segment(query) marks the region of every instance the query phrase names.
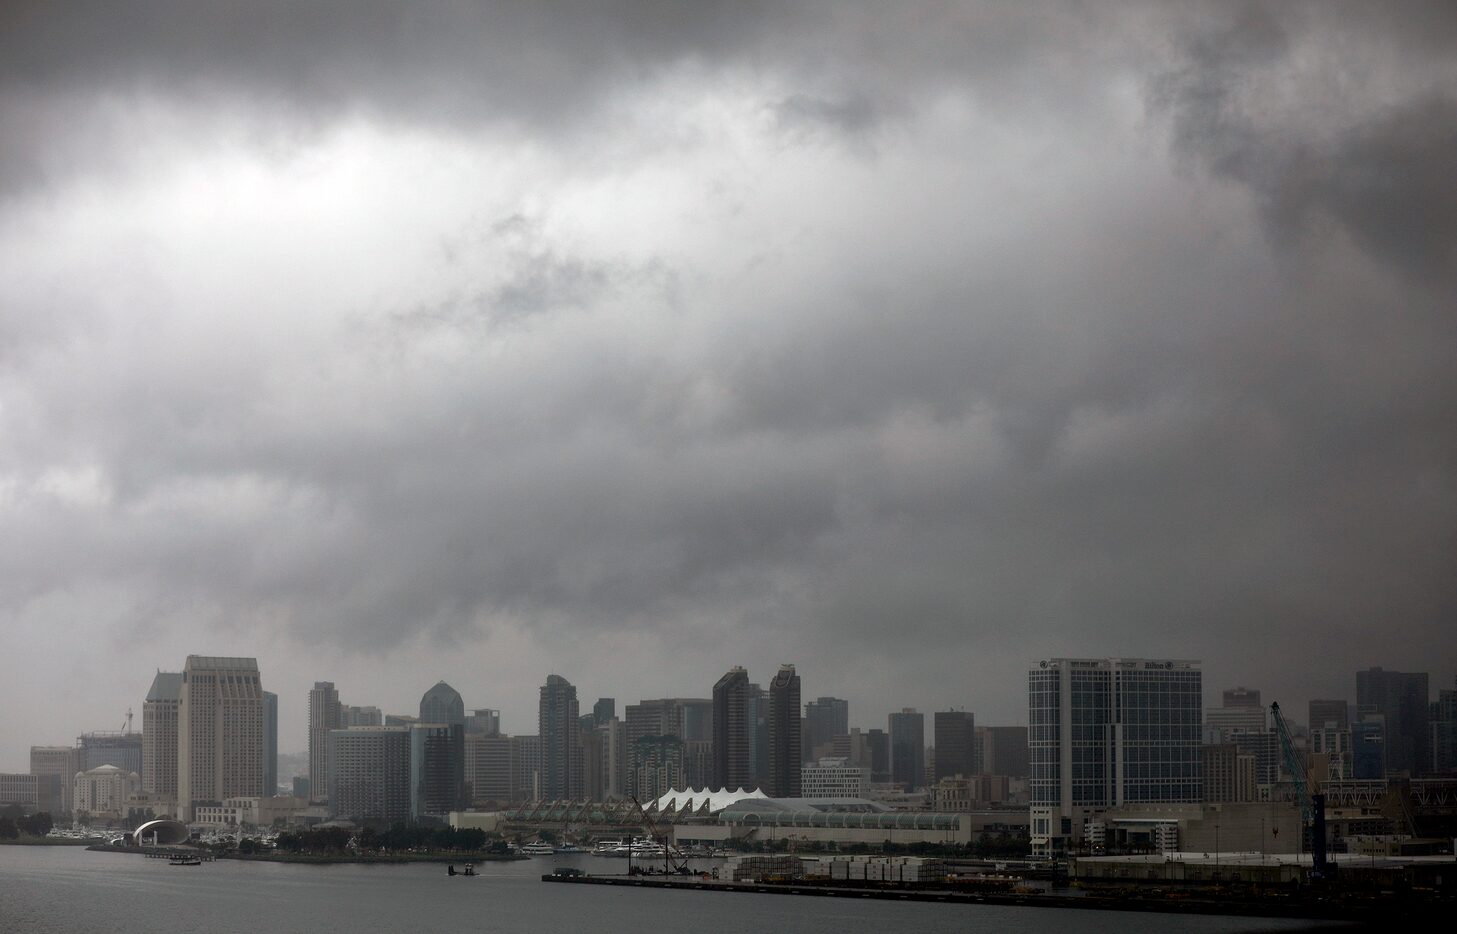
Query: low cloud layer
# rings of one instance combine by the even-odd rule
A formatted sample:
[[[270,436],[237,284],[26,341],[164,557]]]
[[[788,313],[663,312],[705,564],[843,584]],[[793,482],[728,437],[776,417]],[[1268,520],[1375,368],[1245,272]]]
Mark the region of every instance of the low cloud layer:
[[[0,28],[0,622],[16,669],[0,693],[17,708],[62,669],[93,684],[48,713],[0,727],[0,767],[23,767],[24,747],[104,727],[188,652],[256,654],[284,703],[285,748],[302,742],[302,693],[313,679],[336,679],[347,701],[405,710],[442,675],[476,706],[505,707],[508,730],[534,731],[534,687],[555,670],[593,696],[704,695],[724,666],[744,662],[761,681],[781,659],[799,663],[808,693],[850,697],[853,723],[880,726],[889,708],[967,706],[988,723],[1025,718],[1025,667],[1062,653],[1202,657],[1210,690],[1243,682],[1300,708],[1307,697],[1354,695],[1352,671],[1373,663],[1452,678],[1457,515],[1453,287],[1457,285],[1457,20],[1439,3],[1369,16],[1360,4],[1215,4],[1182,8],[947,4],[892,16],[872,4],[729,10],[635,4],[483,12],[354,4],[154,6],[10,5]]]

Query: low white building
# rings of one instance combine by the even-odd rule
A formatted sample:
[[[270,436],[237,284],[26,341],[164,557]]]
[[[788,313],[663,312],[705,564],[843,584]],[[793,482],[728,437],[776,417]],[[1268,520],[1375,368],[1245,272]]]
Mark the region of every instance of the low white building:
[[[218,805],[196,805],[193,824],[214,828],[238,828],[258,825],[259,798],[255,797],[240,797],[226,799]]]
[[[803,766],[801,772],[802,798],[863,798],[868,795],[870,784],[870,770],[862,767],[850,765],[845,757],[820,758],[816,764]]]
[[[137,794],[141,787],[141,778],[137,772],[128,772],[116,766],[107,764],[75,775],[73,791],[73,806],[75,811],[103,817],[120,818],[125,816],[128,799]]]
[[[18,805],[27,810],[36,809],[38,802],[38,779],[36,775],[25,773],[0,773],[0,806]]]

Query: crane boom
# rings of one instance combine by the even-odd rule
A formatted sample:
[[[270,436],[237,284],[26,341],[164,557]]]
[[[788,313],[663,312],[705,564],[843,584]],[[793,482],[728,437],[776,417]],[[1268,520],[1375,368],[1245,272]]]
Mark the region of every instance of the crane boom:
[[[1296,749],[1291,731],[1280,710],[1278,702],[1273,702],[1270,709],[1279,739],[1283,763],[1294,784],[1297,803],[1300,809],[1302,830],[1310,824],[1314,877],[1325,878],[1329,875],[1326,847],[1325,814],[1325,795],[1310,793],[1310,777],[1303,758]]]
[[[1271,706],[1271,714],[1277,730],[1285,771],[1290,774],[1295,788],[1296,799],[1301,811],[1301,819],[1303,824],[1311,819],[1311,804],[1309,792],[1309,778],[1305,764],[1295,747],[1292,734],[1280,710],[1278,702],[1273,702]]]

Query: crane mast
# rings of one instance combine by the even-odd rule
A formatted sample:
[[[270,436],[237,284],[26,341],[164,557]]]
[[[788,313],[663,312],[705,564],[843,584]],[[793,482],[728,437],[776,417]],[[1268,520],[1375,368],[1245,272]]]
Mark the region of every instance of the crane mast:
[[[1310,793],[1310,778],[1303,758],[1296,749],[1291,731],[1280,710],[1278,702],[1273,702],[1270,709],[1279,739],[1284,767],[1291,777],[1300,811],[1302,831],[1309,825],[1311,833],[1311,844],[1313,860],[1313,875],[1317,878],[1328,878],[1329,872],[1326,845],[1325,814],[1325,795]]]

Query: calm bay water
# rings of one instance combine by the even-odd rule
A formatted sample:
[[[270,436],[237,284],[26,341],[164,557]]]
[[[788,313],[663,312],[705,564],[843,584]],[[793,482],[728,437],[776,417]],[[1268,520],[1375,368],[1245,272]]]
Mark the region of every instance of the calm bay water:
[[[338,931],[436,932],[442,931],[598,932],[733,934],[752,930],[842,934],[859,931],[965,932],[1097,932],[1135,934],[1174,931],[1207,932],[1292,931],[1316,927],[1297,922],[988,906],[961,906],[546,884],[539,877],[553,866],[575,865],[595,874],[621,870],[625,862],[582,856],[482,864],[478,878],[448,877],[443,864],[309,866],[221,861],[198,867],[177,867],[136,856],[88,852],[81,848],[0,846],[0,932],[73,932],[219,932],[299,934]]]

